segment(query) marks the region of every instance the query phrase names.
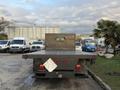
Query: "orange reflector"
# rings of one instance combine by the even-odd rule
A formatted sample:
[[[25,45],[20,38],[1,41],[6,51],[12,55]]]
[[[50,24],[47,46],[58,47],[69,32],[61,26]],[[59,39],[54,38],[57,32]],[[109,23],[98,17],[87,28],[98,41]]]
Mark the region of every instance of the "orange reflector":
[[[45,66],[42,64],[41,63],[39,67],[40,71],[45,71]]]
[[[81,68],[81,65],[77,64],[75,67],[75,71],[79,72]]]

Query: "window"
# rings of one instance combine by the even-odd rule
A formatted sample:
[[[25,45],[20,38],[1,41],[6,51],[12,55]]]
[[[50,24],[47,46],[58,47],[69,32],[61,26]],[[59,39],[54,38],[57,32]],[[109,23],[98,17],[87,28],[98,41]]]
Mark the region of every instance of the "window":
[[[14,40],[10,43],[13,44],[24,44],[24,40]]]

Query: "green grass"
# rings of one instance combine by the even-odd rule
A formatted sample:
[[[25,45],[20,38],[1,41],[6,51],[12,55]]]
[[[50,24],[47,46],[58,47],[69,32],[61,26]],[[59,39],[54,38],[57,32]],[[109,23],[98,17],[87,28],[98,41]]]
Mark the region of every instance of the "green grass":
[[[103,57],[100,57],[98,56],[95,64],[90,66],[89,66],[92,71],[98,76],[106,83],[113,89],[111,90],[120,90],[120,76],[118,75],[110,75],[107,73],[116,72],[120,73],[120,55],[118,55],[116,56],[111,59],[107,59]]]

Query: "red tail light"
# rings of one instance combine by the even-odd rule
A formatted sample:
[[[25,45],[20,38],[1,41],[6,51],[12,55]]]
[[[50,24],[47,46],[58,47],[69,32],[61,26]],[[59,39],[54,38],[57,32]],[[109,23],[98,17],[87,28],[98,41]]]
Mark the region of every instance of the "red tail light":
[[[75,71],[78,72],[81,70],[81,65],[77,64],[75,67]]]
[[[45,71],[45,66],[42,64],[40,64],[39,69],[41,71]]]

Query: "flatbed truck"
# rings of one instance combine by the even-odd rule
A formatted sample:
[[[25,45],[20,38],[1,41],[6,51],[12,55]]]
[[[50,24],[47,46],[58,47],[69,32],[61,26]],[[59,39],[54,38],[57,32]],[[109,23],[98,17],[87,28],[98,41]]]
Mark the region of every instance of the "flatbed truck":
[[[64,33],[60,34],[56,34],[52,33],[52,34],[49,33],[45,35],[45,50],[43,50],[36,52],[25,54],[23,56],[24,59],[29,59],[27,58],[33,59],[33,72],[34,72],[36,77],[39,78],[69,78],[81,76],[85,76],[87,75],[86,64],[87,62],[94,63],[96,58],[96,53],[84,52],[77,50],[75,50],[75,34],[66,34]]]

